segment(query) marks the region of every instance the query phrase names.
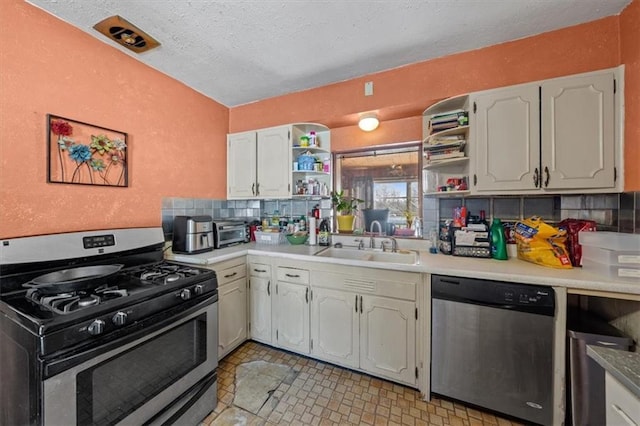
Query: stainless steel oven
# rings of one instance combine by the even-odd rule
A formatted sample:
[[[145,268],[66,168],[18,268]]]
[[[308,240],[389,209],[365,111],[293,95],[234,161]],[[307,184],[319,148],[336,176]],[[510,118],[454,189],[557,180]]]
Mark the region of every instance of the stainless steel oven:
[[[96,231],[12,239],[0,241],[0,375],[2,386],[12,392],[0,392],[0,424],[15,425],[197,425],[216,407],[218,326],[217,281],[214,271],[162,260],[164,240],[161,228],[139,229]]]
[[[204,306],[196,306],[189,310],[149,328],[145,327],[137,332],[95,348],[69,356],[55,357],[44,361],[44,380],[43,384],[44,425],[83,425],[142,424],[151,420],[156,413],[162,414],[158,418],[167,419],[178,413],[181,420],[178,424],[198,424],[216,405],[215,397],[217,357],[216,337],[217,304],[208,300]],[[199,391],[209,392],[210,398],[205,398],[206,406],[198,412],[198,407],[192,407],[180,412],[190,400],[180,401],[179,397],[199,386]],[[193,420],[184,421],[185,417]]]

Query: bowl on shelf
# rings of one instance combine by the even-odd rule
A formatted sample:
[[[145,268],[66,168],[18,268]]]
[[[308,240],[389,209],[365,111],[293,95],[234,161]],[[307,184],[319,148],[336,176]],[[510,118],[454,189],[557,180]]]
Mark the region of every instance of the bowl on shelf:
[[[304,232],[296,232],[298,233],[288,234],[287,233],[286,237],[289,243],[293,245],[298,245],[303,244],[307,241],[308,237],[308,233]]]

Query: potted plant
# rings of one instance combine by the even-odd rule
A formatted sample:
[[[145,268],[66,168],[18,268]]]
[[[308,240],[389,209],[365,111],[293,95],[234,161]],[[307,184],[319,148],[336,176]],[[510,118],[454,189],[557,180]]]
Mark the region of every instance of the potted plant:
[[[348,197],[344,195],[344,191],[340,190],[331,193],[332,204],[338,214],[337,219],[337,224],[338,232],[348,233],[353,231],[353,229],[355,218],[355,214],[359,208],[359,204],[363,202],[363,200],[352,197]]]

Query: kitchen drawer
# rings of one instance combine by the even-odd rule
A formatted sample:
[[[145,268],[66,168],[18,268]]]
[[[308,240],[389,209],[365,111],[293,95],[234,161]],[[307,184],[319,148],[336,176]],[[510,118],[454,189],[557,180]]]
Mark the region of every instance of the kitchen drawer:
[[[267,264],[257,263],[249,263],[249,275],[253,277],[271,278],[271,266]]]
[[[280,281],[292,283],[308,285],[310,281],[309,278],[309,271],[300,269],[284,267],[277,267],[277,280]]]
[[[211,269],[215,271],[219,287],[243,277],[246,277],[246,256],[241,256],[236,258],[212,264],[206,266],[207,269]]]
[[[223,286],[241,278],[246,277],[246,264],[241,264],[243,265],[238,265],[221,270],[217,271],[218,286]]]

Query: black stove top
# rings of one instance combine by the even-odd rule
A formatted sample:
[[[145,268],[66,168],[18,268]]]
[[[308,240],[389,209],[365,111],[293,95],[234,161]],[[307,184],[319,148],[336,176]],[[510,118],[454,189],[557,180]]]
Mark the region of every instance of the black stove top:
[[[126,269],[108,278],[106,283],[93,289],[90,281],[86,287],[79,286],[73,291],[52,292],[51,288],[55,289],[55,283],[51,284],[47,292],[32,288],[27,288],[25,293],[19,292],[8,299],[8,303],[23,313],[35,319],[54,319],[59,315],[80,314],[81,312],[90,315],[104,307],[115,309],[138,300],[142,297],[148,297],[178,288],[187,287],[192,283],[212,278],[212,271],[195,267],[162,261],[154,264],[138,266]]]
[[[43,353],[61,349],[93,339],[125,333],[136,324],[175,309],[185,309],[198,303],[214,303],[217,298],[217,279],[213,270],[175,263],[163,260],[164,237],[160,228],[135,228],[120,230],[85,232],[13,239],[0,242],[0,311],[11,320],[40,338]],[[95,278],[90,275],[77,282],[71,278],[65,282],[50,282],[41,278],[60,275],[73,278],[74,268],[85,271],[97,266],[123,265],[117,272]]]

